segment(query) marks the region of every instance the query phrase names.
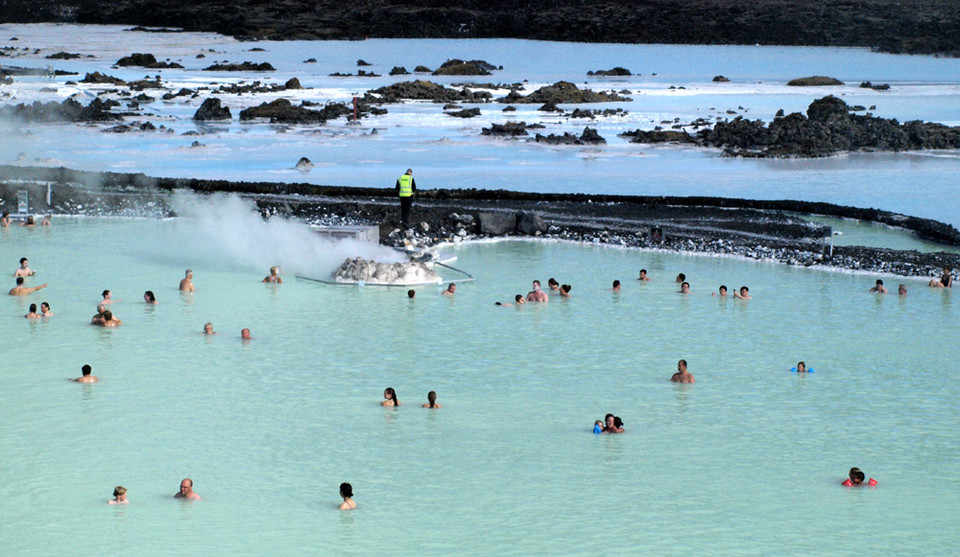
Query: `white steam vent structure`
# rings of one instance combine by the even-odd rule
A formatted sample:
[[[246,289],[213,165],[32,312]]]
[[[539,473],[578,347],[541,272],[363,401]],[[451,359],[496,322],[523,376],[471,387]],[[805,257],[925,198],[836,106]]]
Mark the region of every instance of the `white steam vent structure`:
[[[391,286],[404,287],[435,284],[441,285],[450,281],[443,278],[436,269],[439,267],[458,274],[460,282],[473,281],[474,277],[468,273],[448,265],[457,259],[453,256],[445,257],[431,250],[414,251],[401,251],[406,257],[407,261],[379,261],[358,256],[346,258],[342,264],[327,277],[317,277],[298,274],[296,278],[332,285],[381,286]],[[310,229],[327,240],[337,242],[343,241],[379,247],[379,227],[373,226],[344,225],[346,226],[315,226]]]

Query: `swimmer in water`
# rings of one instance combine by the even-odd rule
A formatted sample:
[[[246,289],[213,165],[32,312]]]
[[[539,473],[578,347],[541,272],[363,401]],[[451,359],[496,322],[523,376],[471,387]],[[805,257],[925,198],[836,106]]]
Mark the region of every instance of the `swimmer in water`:
[[[593,431],[595,433],[602,433],[603,431],[604,425],[602,420],[596,420],[595,423]]]
[[[339,510],[347,510],[356,509],[357,506],[354,500],[352,499],[353,495],[352,487],[350,483],[342,483],[339,489],[340,495],[343,499],[343,502],[338,506]]]
[[[691,293],[690,292],[690,284],[685,281],[681,283],[681,288],[679,292],[685,294]]]
[[[42,317],[50,317],[54,315],[51,310],[50,305],[46,302],[42,302],[40,306],[41,312]]]
[[[88,364],[82,365],[82,373],[81,377],[70,380],[79,383],[94,383],[98,381],[97,377],[92,375],[92,367]]]
[[[415,298],[416,294],[415,290],[411,289],[407,291],[408,298],[413,299]]]
[[[12,296],[23,296],[44,288],[48,285],[45,283],[35,287],[27,287],[23,286],[24,282],[24,277],[16,277],[16,286],[7,293]]]
[[[278,274],[280,268],[276,266],[272,266],[269,271],[271,273],[262,280],[263,283],[275,283],[279,284],[283,282],[281,277]]]
[[[436,403],[437,395],[436,391],[430,391],[427,396],[428,402],[422,405],[423,408],[441,408],[441,405]]]
[[[930,287],[941,288],[948,288],[952,287],[952,269],[948,266],[943,266],[943,273],[939,279],[933,279],[928,283]]]
[[[868,290],[872,293],[884,294],[889,293],[887,289],[884,285],[882,279],[877,279],[874,287]]]
[[[677,383],[694,383],[695,381],[694,376],[687,371],[687,363],[685,359],[679,360],[677,365],[678,371],[672,375],[670,381]]]
[[[43,226],[49,226],[52,224],[51,221],[52,215],[44,215],[42,219],[40,225]]]
[[[616,292],[620,292],[621,286],[621,284],[619,280],[614,280],[612,284],[612,286],[611,291]]]
[[[204,324],[203,330],[203,334],[208,335],[212,335],[216,334],[213,329],[213,327],[212,322],[208,322]]]
[[[144,301],[148,304],[152,304],[154,305],[159,304],[158,303],[155,296],[153,292],[148,290],[149,291],[145,291],[144,296]]]
[[[31,215],[27,216],[25,222],[20,226],[25,227],[32,227],[36,226],[35,217]]]
[[[642,268],[639,272],[639,276],[637,280],[642,281],[648,281],[652,280],[647,276],[647,270]]]
[[[616,434],[624,432],[622,420],[621,422],[618,417],[617,417],[612,414],[607,414],[605,417],[605,422],[606,424],[602,431],[605,433],[612,433]]]
[[[749,288],[746,286],[740,286],[739,293],[735,291],[734,294],[734,298],[747,300],[751,299],[749,292]]]
[[[186,478],[181,482],[179,490],[174,496],[174,498],[190,500],[199,500],[202,498],[192,489],[193,485],[192,479]]]
[[[676,278],[674,282],[681,283],[682,283],[686,281],[686,277],[684,273],[679,273]]]
[[[549,300],[548,295],[541,290],[541,284],[539,280],[534,280],[532,283],[532,290],[527,294],[526,299],[527,302],[548,302]]]
[[[857,467],[852,467],[849,472],[848,479],[842,482],[842,485],[848,487],[860,487],[863,485],[866,478],[865,474]],[[878,482],[874,479],[870,478],[866,485],[873,487],[877,485]]]
[[[122,321],[114,317],[110,310],[105,310],[103,313],[103,320],[100,325],[104,327],[116,327],[122,324]]]
[[[14,272],[14,277],[22,277],[33,276],[36,274],[35,271],[31,270],[28,265],[28,258],[24,257],[20,259],[20,267]]]
[[[808,371],[806,367],[805,362],[801,361],[796,365],[796,372],[799,373],[804,373]]]
[[[180,291],[190,292],[194,292],[195,288],[192,282],[193,275],[192,270],[188,269],[185,272],[185,278],[180,281],[179,286]]]
[[[906,296],[907,294],[907,289],[905,285],[903,284],[899,284],[898,291],[898,295],[902,296]]]
[[[109,304],[120,300],[116,300],[112,299],[112,294],[110,290],[104,290],[102,293],[102,299],[101,304]]]
[[[385,389],[383,396],[384,400],[380,402],[380,406],[400,406],[396,393],[394,389],[390,387]]]
[[[442,295],[447,296],[451,296],[455,295],[456,287],[455,283],[450,283],[447,289],[441,292]]]
[[[553,291],[557,291],[559,290],[561,286],[558,281],[554,278],[551,277],[548,281],[548,286],[549,290]]]
[[[252,338],[250,330],[251,329],[245,328],[241,330],[241,339],[246,341],[247,340],[251,340]]]
[[[517,306],[526,304],[526,300],[522,294],[517,294],[515,297],[515,302]]]
[[[564,284],[560,286],[559,292],[560,296],[565,298],[569,298],[571,297],[570,293],[571,287],[572,289],[571,285],[568,284]]]
[[[127,489],[122,486],[116,486],[113,493],[114,499],[109,501],[108,500],[108,504],[114,505],[121,504],[128,504],[129,502],[126,496]]]
[[[98,304],[97,309],[97,313],[92,317],[91,322],[92,325],[102,325],[104,321],[104,314],[106,310],[104,304]]]
[[[727,288],[725,285],[721,285],[718,290],[718,293],[711,293],[711,296],[716,297],[718,296],[722,298],[726,298],[727,296]]]
[[[4,228],[9,227],[10,224],[9,211],[3,211],[2,216],[0,216],[0,227]]]
[[[24,317],[28,319],[39,319],[41,316],[37,314],[37,304],[30,304],[29,308],[29,312]]]

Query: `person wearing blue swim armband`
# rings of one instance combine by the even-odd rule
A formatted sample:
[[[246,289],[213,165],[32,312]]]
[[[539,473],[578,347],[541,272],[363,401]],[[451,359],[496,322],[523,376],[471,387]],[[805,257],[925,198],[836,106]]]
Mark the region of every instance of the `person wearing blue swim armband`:
[[[800,361],[795,367],[790,370],[797,373],[812,373],[814,370],[811,368],[808,369],[803,361]]]
[[[593,432],[595,434],[599,434],[603,432],[603,423],[601,420],[597,420],[594,425]]]

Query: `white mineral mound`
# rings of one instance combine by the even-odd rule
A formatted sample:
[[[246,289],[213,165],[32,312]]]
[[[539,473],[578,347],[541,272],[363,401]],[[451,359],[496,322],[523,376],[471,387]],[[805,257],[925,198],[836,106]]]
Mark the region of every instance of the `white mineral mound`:
[[[437,282],[441,279],[436,272],[420,262],[390,263],[382,263],[357,257],[346,259],[342,265],[333,272],[332,277],[336,282],[361,282],[383,284],[415,284]]]

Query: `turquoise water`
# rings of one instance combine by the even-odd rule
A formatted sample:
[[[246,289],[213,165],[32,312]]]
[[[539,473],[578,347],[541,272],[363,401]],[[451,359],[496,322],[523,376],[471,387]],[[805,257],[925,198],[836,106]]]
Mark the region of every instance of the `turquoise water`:
[[[960,355],[953,333],[960,324],[952,294],[909,279],[907,298],[867,294],[875,277],[729,259],[555,243],[508,242],[451,247],[461,267],[479,276],[448,299],[435,287],[420,288],[412,303],[402,289],[330,287],[293,279],[290,251],[264,252],[257,246],[270,231],[184,242],[203,225],[170,221],[59,219],[50,230],[0,229],[0,251],[11,275],[21,255],[39,272],[29,283],[51,286],[25,298],[0,299],[5,384],[0,393],[0,536],[9,555],[136,553],[142,555],[453,553],[480,554],[948,554],[955,551],[960,495],[959,388],[950,376]],[[493,306],[552,276],[573,286],[573,298],[519,308]],[[112,289],[122,326],[112,331],[87,325],[103,288]],[[590,434],[593,421],[609,411],[625,420],[626,435]],[[880,481],[879,488],[851,490],[838,486],[852,465]],[[719,300],[708,295],[719,284],[751,286],[753,301]],[[358,510],[337,512],[337,486],[344,480],[353,483]],[[57,314],[45,322],[22,319],[27,304],[46,300]],[[184,504],[171,498],[183,477],[191,477],[202,501]],[[679,358],[687,359],[697,383],[678,386],[667,381]],[[183,296],[175,288],[186,267],[193,268],[197,293]],[[119,508],[105,504],[116,484],[127,486],[130,505]],[[402,406],[394,410],[377,406],[385,387],[396,387]],[[70,382],[87,362],[102,381],[90,386]],[[260,284],[270,264],[283,265],[284,285]],[[428,390],[437,390],[442,410],[420,409]],[[672,278],[685,272],[693,293],[680,296]],[[787,371],[801,358],[816,372],[802,377]],[[228,255],[245,245],[258,255],[243,261]],[[641,285],[633,280],[642,266],[655,280]],[[161,304],[148,307],[140,297],[150,288]],[[251,327],[254,339],[245,345],[238,337],[241,327]],[[204,322],[213,321],[217,336],[200,335]],[[622,293],[608,291],[612,279],[624,281]]]

